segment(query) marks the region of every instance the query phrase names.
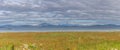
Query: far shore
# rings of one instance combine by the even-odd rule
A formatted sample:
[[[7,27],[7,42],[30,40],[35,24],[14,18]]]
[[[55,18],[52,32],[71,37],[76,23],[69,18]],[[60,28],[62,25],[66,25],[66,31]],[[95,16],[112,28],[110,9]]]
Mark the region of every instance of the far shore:
[[[120,32],[120,30],[0,30],[0,32]]]

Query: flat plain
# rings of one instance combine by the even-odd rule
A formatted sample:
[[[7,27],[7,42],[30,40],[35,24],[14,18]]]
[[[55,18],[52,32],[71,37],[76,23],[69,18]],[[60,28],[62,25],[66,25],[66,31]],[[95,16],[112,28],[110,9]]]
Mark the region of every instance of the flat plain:
[[[120,32],[1,32],[0,35],[0,50],[120,50]]]

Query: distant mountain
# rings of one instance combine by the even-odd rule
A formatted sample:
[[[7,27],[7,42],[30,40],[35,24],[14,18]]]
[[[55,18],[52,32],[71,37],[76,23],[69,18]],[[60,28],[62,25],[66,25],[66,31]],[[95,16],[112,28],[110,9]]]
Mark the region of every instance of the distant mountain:
[[[92,25],[88,26],[84,25],[69,25],[65,24],[61,25],[55,25],[47,23],[43,23],[35,26],[31,25],[4,25],[0,26],[0,30],[13,30],[11,29],[18,30],[33,30],[46,29],[44,30],[49,29],[62,29],[60,30],[67,29],[65,30],[70,29],[74,29],[72,30],[76,29],[78,30],[87,29],[89,30],[94,29],[109,29],[107,30],[112,29],[120,29],[120,25],[109,24],[103,25]]]

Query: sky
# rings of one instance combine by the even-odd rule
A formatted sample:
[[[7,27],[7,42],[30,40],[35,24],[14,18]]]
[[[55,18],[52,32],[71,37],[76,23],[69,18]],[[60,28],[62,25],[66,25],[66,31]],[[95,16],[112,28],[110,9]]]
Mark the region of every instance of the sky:
[[[30,25],[35,26],[39,25],[43,23],[46,23],[56,25],[61,25],[65,24],[72,25],[96,25],[113,24],[120,25],[120,0],[0,0],[0,25]]]

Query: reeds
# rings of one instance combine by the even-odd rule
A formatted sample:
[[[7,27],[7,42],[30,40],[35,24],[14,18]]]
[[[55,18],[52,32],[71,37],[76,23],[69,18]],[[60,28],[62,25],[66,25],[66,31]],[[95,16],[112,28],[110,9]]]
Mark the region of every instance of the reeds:
[[[0,33],[0,50],[120,50],[120,32],[21,32],[23,33],[18,32],[14,33],[16,32],[13,32],[9,33]]]

